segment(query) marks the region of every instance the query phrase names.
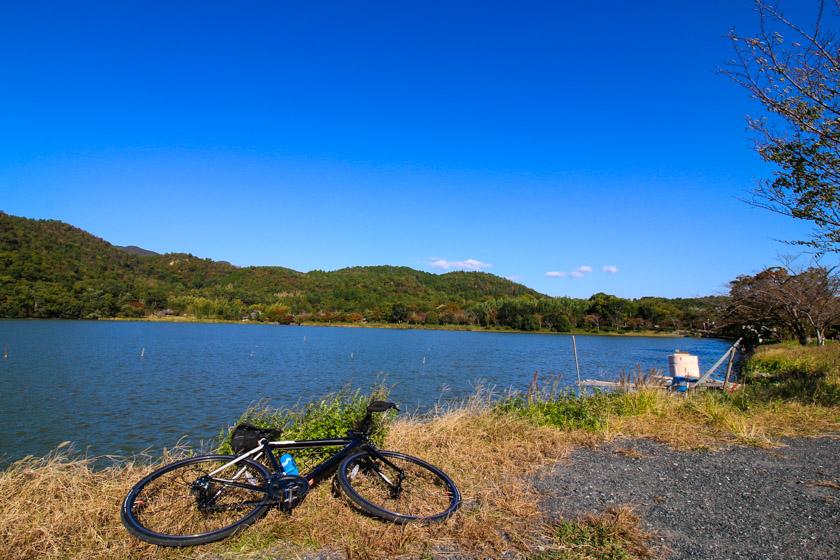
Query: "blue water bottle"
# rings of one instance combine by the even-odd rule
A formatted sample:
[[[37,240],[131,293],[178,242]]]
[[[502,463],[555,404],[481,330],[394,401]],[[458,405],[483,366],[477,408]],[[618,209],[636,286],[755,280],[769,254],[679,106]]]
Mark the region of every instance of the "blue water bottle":
[[[286,475],[290,475],[299,476],[299,471],[297,466],[291,454],[285,452],[280,458],[280,463]]]

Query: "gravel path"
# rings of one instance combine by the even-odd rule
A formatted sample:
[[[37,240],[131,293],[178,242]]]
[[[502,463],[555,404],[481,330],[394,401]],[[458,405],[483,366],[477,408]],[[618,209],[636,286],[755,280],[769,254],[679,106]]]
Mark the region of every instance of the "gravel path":
[[[546,497],[542,506],[550,517],[573,517],[619,505],[631,505],[670,550],[669,558],[691,559],[788,559],[795,558],[840,559],[840,438],[787,439],[783,448],[768,450],[734,447],[715,452],[680,452],[649,440],[622,440],[593,449],[578,449],[571,455],[570,460],[541,475],[536,482],[537,487]]]

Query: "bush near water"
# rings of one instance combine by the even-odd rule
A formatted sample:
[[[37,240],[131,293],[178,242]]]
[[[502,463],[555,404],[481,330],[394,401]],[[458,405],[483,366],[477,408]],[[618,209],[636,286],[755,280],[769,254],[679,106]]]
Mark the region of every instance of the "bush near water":
[[[219,437],[218,452],[225,454],[232,453],[230,441],[233,430],[237,424],[246,423],[263,428],[280,430],[282,439],[298,440],[324,439],[344,436],[348,431],[357,429],[360,421],[365,417],[367,405],[373,400],[387,398],[387,387],[378,387],[367,393],[345,389],[312,402],[286,409],[277,409],[259,403],[248,408],[241,416],[235,425],[222,430]],[[333,447],[324,449],[296,450],[292,452],[299,467],[304,472],[336,451]],[[379,446],[384,442],[388,422],[395,415],[394,411],[372,415],[372,430],[369,439]]]

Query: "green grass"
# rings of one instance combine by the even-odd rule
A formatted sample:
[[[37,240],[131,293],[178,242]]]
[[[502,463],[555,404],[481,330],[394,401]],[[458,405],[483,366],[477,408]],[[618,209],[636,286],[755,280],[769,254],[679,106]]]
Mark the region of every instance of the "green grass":
[[[556,538],[568,549],[558,553],[557,558],[594,557],[606,560],[629,560],[633,556],[625,549],[621,540],[615,537],[604,524],[588,524],[564,521],[556,529]]]
[[[780,437],[839,432],[840,425],[840,343],[817,348],[783,344],[761,348],[745,364],[744,386],[732,393],[708,390],[679,395],[648,386],[634,391],[599,392],[581,398],[568,391],[548,391],[534,383],[527,394],[514,395],[494,405],[493,412],[499,415],[512,415],[539,426],[548,426],[571,432],[581,430],[605,436],[651,437],[682,448],[700,448],[728,442],[765,447],[777,445]]]
[[[387,398],[388,390],[383,387],[375,387],[370,394],[346,389],[330,394],[301,406],[284,409],[273,408],[261,403],[249,407],[240,417],[235,425],[222,430],[219,436],[217,451],[225,454],[232,453],[230,440],[234,426],[246,422],[260,427],[282,430],[282,439],[300,440],[332,438],[345,436],[349,430],[355,429],[366,413],[366,408],[371,400]],[[294,452],[295,459],[303,469],[331,454],[335,450],[330,448],[309,450],[298,450]],[[386,436],[388,424],[393,417],[393,411],[385,414],[374,414],[371,440],[380,445]]]
[[[760,347],[744,366],[744,380],[747,385],[740,398],[752,401],[793,400],[807,404],[815,404],[825,406],[832,406],[840,404],[840,343],[830,343],[823,346],[803,346],[793,343],[784,343]]]
[[[647,544],[651,536],[640,528],[639,519],[627,509],[612,509],[600,516],[589,516],[581,520],[563,520],[555,526],[553,535],[554,545],[553,550],[533,556],[530,560],[630,560],[640,558],[649,558],[653,555]]]
[[[607,428],[610,417],[619,417],[636,416],[652,412],[660,405],[660,397],[654,391],[642,391],[596,392],[590,395],[579,397],[570,390],[554,395],[540,392],[509,397],[495,406],[496,412],[500,414],[512,414],[529,420],[539,425],[550,426],[566,430],[582,429],[597,432]]]
[[[594,397],[586,398],[578,398],[571,394],[564,394],[551,398],[531,398],[523,396],[516,396],[510,397],[496,405],[495,410],[500,415],[509,414],[524,418],[538,425],[552,426],[567,430],[583,429],[593,431],[603,428],[606,418],[599,400]]]

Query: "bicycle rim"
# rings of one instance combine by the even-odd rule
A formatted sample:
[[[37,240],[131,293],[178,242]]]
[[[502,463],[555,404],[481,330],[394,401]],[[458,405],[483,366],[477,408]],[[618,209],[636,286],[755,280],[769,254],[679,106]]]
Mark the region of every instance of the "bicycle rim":
[[[394,491],[390,483],[397,483],[399,472],[373,454],[362,452],[346,458],[339,467],[338,474],[339,482],[346,495],[360,508],[370,514],[397,523],[442,521],[454,513],[460,505],[460,494],[453,481],[438,468],[417,458],[395,452],[381,451],[380,454],[405,473],[398,493]]]
[[[213,476],[206,488],[196,488],[196,481],[235,458],[231,456],[205,456],[187,459],[162,467],[139,482],[126,497],[121,513],[123,523],[132,534],[145,541],[166,546],[182,546],[207,543],[224,538],[255,521],[266,511],[271,502],[266,492],[232,486],[223,481],[233,481],[264,488],[270,475],[265,467],[253,461],[244,460],[221,471]]]

